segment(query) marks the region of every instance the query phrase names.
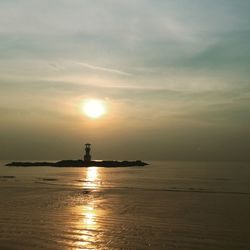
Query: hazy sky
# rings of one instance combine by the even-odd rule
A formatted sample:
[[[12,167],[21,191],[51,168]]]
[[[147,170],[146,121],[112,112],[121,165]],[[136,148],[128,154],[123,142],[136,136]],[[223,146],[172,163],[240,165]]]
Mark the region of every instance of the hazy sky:
[[[92,142],[94,158],[117,159],[244,160],[250,160],[250,0],[86,0],[0,0],[0,159],[56,159],[81,158],[82,146],[85,142]],[[97,98],[106,102],[108,109],[107,115],[95,120],[84,116],[81,111],[82,102],[89,98]]]

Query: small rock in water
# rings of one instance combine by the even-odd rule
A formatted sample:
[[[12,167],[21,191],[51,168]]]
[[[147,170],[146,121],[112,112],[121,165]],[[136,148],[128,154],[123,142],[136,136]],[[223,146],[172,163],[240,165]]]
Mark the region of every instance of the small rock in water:
[[[5,179],[12,179],[16,177],[14,176],[0,176],[0,178]]]

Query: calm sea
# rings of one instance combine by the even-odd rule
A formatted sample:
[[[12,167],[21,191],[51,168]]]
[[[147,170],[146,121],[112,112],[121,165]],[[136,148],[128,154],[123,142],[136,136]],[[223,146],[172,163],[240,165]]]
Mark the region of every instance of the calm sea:
[[[129,168],[64,168],[36,167],[32,168],[8,167],[3,166],[7,162],[1,162],[0,171],[0,249],[193,249],[250,249],[250,162],[151,162],[149,166]]]

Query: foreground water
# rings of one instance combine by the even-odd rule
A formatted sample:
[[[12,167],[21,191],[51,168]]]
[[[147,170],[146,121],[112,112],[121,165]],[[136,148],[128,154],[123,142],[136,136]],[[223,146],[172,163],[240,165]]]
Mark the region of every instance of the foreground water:
[[[0,249],[193,249],[250,249],[250,163],[182,162],[152,162],[150,166],[133,168],[50,168],[44,167],[26,168],[4,167],[5,162],[1,162],[0,171]]]

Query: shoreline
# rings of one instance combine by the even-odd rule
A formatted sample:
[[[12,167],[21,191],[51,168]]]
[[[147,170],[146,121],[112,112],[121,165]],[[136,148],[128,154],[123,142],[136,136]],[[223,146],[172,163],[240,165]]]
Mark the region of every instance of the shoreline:
[[[130,161],[93,161],[73,160],[61,160],[63,161],[53,162],[15,162],[7,163],[6,166],[19,167],[39,167],[43,166],[52,167],[99,167],[128,167],[141,166],[139,167],[145,166],[150,164],[140,161],[142,160]]]

